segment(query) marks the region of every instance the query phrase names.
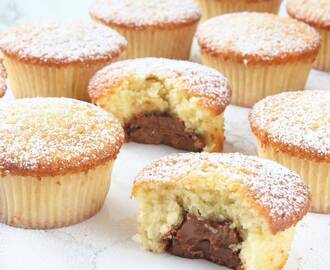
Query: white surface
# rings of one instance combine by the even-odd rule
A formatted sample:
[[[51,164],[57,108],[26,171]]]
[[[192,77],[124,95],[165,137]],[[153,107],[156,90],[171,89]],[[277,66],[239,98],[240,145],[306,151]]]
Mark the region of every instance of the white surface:
[[[205,261],[184,259],[164,254],[153,254],[143,251],[140,246],[131,239],[136,231],[136,203],[130,197],[132,182],[137,171],[150,161],[176,151],[172,148],[163,146],[148,146],[131,143],[124,146],[115,165],[111,188],[103,209],[94,217],[78,225],[55,230],[43,231],[26,230],[14,228],[4,225],[0,225],[0,270],[37,270],[41,269],[54,270],[102,270],[129,269],[160,270],[164,269],[178,270],[183,268],[193,270],[226,269]],[[289,260],[284,270],[330,270],[330,215],[308,214],[299,224]],[[0,0],[0,28],[30,20],[74,18],[87,17],[87,11],[90,1],[74,0]],[[247,121],[248,109],[229,106],[226,112],[226,137],[225,152],[241,152],[247,154],[256,154],[255,145]],[[330,89],[330,74],[313,71],[306,89]],[[7,92],[6,99],[11,98],[11,94]]]

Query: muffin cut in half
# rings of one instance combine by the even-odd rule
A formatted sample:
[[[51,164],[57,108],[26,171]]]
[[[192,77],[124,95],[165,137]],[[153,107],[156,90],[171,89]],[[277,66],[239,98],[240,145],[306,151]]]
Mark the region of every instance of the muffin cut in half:
[[[312,196],[311,211],[322,213],[330,213],[330,91],[299,91],[284,93],[269,97],[261,101],[255,105],[250,115],[250,124],[257,141],[259,156],[264,158],[271,159],[297,172],[303,178],[310,188]]]
[[[0,221],[9,225],[26,228],[46,229],[66,226],[77,223],[94,215],[102,206],[109,189],[112,167],[124,139],[124,133],[120,124],[112,115],[91,104],[67,98],[32,98],[28,99],[21,99],[0,104]]]
[[[146,250],[154,252],[168,252],[178,256],[196,259],[206,259],[221,265],[238,270],[280,270],[286,262],[290,249],[296,224],[307,212],[309,205],[309,195],[308,188],[297,174],[273,162],[239,154],[199,153],[186,153],[167,156],[148,165],[139,173],[135,180],[132,195],[137,199],[139,208],[137,241],[141,242]]]
[[[193,151],[222,151],[224,141],[224,120],[223,113],[230,100],[231,92],[226,79],[217,71],[201,65],[189,62],[157,58],[142,58],[133,60],[125,60],[108,66],[98,72],[91,80],[89,86],[89,92],[92,102],[114,114],[125,128],[127,139],[137,142],[151,144],[166,144],[181,149]]]
[[[204,64],[215,68],[224,74],[228,79],[233,91],[232,104],[249,107],[266,96],[285,91],[304,89],[306,81],[320,46],[320,35],[311,27],[301,22],[288,18],[283,18],[272,14],[243,12],[224,15],[211,19],[202,24],[197,33],[197,37],[200,49],[202,61]]]
[[[289,0],[287,4],[287,11],[290,16],[298,20],[306,23],[314,27],[320,34],[322,39],[321,47],[318,56],[314,65],[315,68],[325,71],[330,71],[330,7],[330,0]]]
[[[4,64],[7,70],[10,86],[16,98],[42,96],[55,96],[59,97],[64,96],[84,100],[88,100],[87,88],[88,82],[92,75],[98,70],[117,59],[127,46],[126,40],[116,32],[106,27],[90,22],[30,24],[12,28],[0,34],[0,49],[4,55]]]
[[[202,17],[202,21],[210,18],[228,13],[241,12],[246,11],[255,12],[259,12],[278,13],[282,0],[197,0],[201,8],[203,16]]]
[[[197,25],[201,17],[201,13],[197,4],[192,0],[147,0],[122,0],[118,1],[114,0],[96,0],[91,7],[90,12],[92,19],[116,30],[128,39],[128,48],[123,58],[155,57],[159,57],[179,59],[185,60],[189,58],[193,37],[195,33]]]

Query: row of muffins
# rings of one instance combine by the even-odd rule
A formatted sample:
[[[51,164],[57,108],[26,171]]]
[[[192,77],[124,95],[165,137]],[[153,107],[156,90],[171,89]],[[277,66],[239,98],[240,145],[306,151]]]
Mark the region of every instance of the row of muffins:
[[[204,153],[173,154],[149,165],[140,172],[133,187],[133,195],[138,200],[140,210],[137,240],[142,243],[145,249],[155,252],[168,252],[178,256],[194,258],[203,258],[234,269],[259,270],[281,269],[287,260],[296,224],[306,213],[310,204],[310,195],[307,187],[297,174],[273,162],[237,154]],[[54,228],[74,224],[94,215],[102,206],[110,185],[112,167],[124,139],[123,121],[126,115],[125,110],[112,111],[118,118],[91,104],[67,98],[26,98],[6,103],[0,107],[1,190],[1,221],[10,225],[28,228]],[[214,70],[192,63],[161,59],[136,59],[115,63],[98,72],[90,84],[95,102],[108,100],[108,108],[126,108],[125,104],[113,102],[129,89],[138,92],[140,88],[133,88],[142,78],[149,82],[157,76],[163,79],[164,84],[171,88],[175,98],[187,95],[191,98],[181,104],[182,108],[188,108],[195,115],[203,115],[203,110],[207,109],[214,113],[224,108],[229,101],[230,93],[226,79]],[[193,246],[195,252],[179,252],[187,220],[192,228],[204,228],[203,235],[193,235],[194,239],[206,238],[212,243],[214,237],[220,237],[225,242],[215,242],[209,252],[201,245]],[[135,106],[150,116],[146,107],[133,102],[126,107]],[[143,132],[153,134],[159,132],[158,128]],[[137,94],[141,96],[151,96],[145,91]],[[127,86],[127,77],[133,85]],[[168,136],[179,131],[171,130]],[[323,181],[323,171],[318,180]],[[125,99],[130,102],[129,96],[125,94]],[[142,91],[147,87],[140,84]],[[236,235],[236,239],[232,240],[232,234]],[[189,87],[181,88],[176,92],[176,87]],[[155,93],[149,98],[155,98]],[[302,93],[316,93],[308,91]]]
[[[88,81],[95,72],[104,66],[119,59],[140,56],[159,56],[173,58],[188,58],[193,37],[199,20],[194,21],[194,27],[188,31],[186,24],[191,27],[189,18],[198,18],[197,6],[184,0],[175,6],[175,11],[169,15],[173,8],[170,1],[164,1],[160,7],[152,1],[146,6],[144,14],[138,2],[129,6],[124,0],[115,6],[116,1],[97,2],[91,12],[96,17],[96,10],[101,10],[106,14],[110,14],[108,20],[95,20],[109,23],[105,27],[100,24],[86,23],[31,25],[14,28],[3,34],[0,39],[0,47],[4,55],[4,62],[8,72],[11,87],[16,97],[45,96],[68,96],[83,100],[89,100],[87,92]],[[202,63],[218,70],[228,78],[232,89],[232,104],[250,107],[266,96],[286,91],[304,89],[309,74],[316,57],[326,71],[327,43],[323,33],[322,46],[320,34],[313,28],[306,24],[293,19],[283,18],[267,13],[234,13],[210,19],[200,26],[196,34],[201,53]],[[107,26],[111,26],[124,35],[129,42],[117,33]],[[118,27],[120,26],[133,33],[123,33]],[[131,37],[136,31],[141,36],[135,39]],[[142,17],[129,13],[135,9],[137,14],[143,14]],[[160,37],[163,33],[163,27],[167,28],[164,37]],[[130,48],[136,51],[133,55],[129,52]],[[172,31],[179,32],[179,39]],[[184,51],[185,56],[175,55]],[[171,53],[163,53],[167,47]],[[26,77],[18,76],[17,73],[23,73]],[[113,26],[117,19],[120,23]],[[96,6],[102,4],[102,8]],[[104,5],[110,5],[107,9]],[[53,44],[57,44],[55,50]]]
[[[86,89],[89,82],[89,95],[93,102],[114,114],[120,121],[126,132],[126,139],[144,143],[168,144],[184,150],[217,152],[222,151],[224,142],[224,124],[223,113],[231,98],[231,92],[226,79],[214,70],[187,62],[178,62],[162,59],[146,59],[123,61],[112,65],[97,73],[91,81],[88,80],[95,71],[119,57],[127,45],[125,39],[111,29],[91,23],[78,24],[50,24],[45,26],[31,25],[13,29],[3,34],[0,44],[4,54],[5,63],[13,89],[27,90],[25,95],[40,96],[43,89],[50,88],[47,96],[66,95],[75,97],[82,94],[81,99],[88,99]],[[209,21],[200,28],[197,34],[198,41],[201,47],[202,58],[209,58],[203,62],[213,61],[218,62],[232,60],[247,67],[250,62],[258,72],[252,71],[242,81],[242,74],[248,73],[235,66],[237,75],[229,83],[254,82],[243,87],[254,89],[251,94],[258,95],[257,86],[261,89],[266,85],[273,85],[279,77],[294,76],[282,64],[267,75],[262,66],[285,63],[291,60],[299,60],[306,61],[309,70],[319,45],[319,36],[315,31],[304,24],[291,20],[264,13],[237,13],[219,17]],[[328,212],[327,188],[318,206],[312,207],[315,211]],[[233,99],[242,98],[243,94],[237,94],[237,87],[233,85]],[[276,74],[276,70],[284,69],[282,75]],[[308,71],[300,77],[305,82]],[[236,27],[241,24],[247,27],[240,30]],[[254,101],[261,99],[266,93],[257,97]],[[321,137],[326,138],[327,134],[321,132]],[[171,138],[175,130],[178,136]],[[229,71],[227,77],[236,72]],[[322,141],[326,148],[328,141]],[[315,190],[316,199],[320,197]],[[173,114],[177,119],[173,120]]]
[[[176,87],[190,86],[180,89],[181,99],[186,93],[199,102],[188,101],[194,115],[202,115],[204,109],[223,109],[229,101],[229,91],[226,79],[214,70],[193,63],[150,58],[123,61],[111,65],[98,72],[91,82],[91,92],[99,105],[106,105],[108,110],[114,110],[119,105],[119,111],[112,111],[119,121],[114,116],[91,104],[66,98],[36,98],[20,99],[0,105],[1,124],[0,133],[1,165],[1,202],[1,221],[10,225],[28,228],[51,228],[71,225],[94,215],[102,206],[110,185],[112,167],[124,139],[123,120],[126,116],[125,105],[114,101],[128,90],[139,92],[139,88],[132,87],[143,79],[150,83],[150,78],[160,77],[172,90],[167,90],[177,96]],[[209,229],[208,235],[213,235],[215,231],[219,231],[218,237],[223,237],[224,229],[237,235],[237,239],[221,247],[224,251],[230,252],[230,256],[217,257],[211,252],[197,256],[234,269],[280,269],[286,262],[296,224],[306,213],[310,204],[308,188],[298,175],[273,162],[236,154],[196,154],[190,153],[166,157],[147,166],[137,177],[133,189],[133,195],[138,199],[140,210],[138,239],[146,249],[156,252],[166,251],[178,256],[197,258],[195,253],[183,253],[172,245],[178,245],[186,219],[191,222],[190,226],[203,226]],[[276,160],[305,176],[313,194],[312,211],[327,211],[329,196],[327,192],[329,145],[329,113],[330,95],[326,90],[285,93],[267,98],[256,105],[251,114],[251,124],[258,141],[260,156]],[[125,94],[129,106],[136,106],[149,117],[148,108],[134,102]],[[158,129],[141,126],[145,135],[157,135]],[[141,96],[149,96],[146,85],[140,84],[142,92],[137,94]],[[164,116],[160,108],[153,108],[153,114]],[[220,203],[227,210],[220,210],[215,206]],[[168,136],[180,131],[169,129]],[[204,205],[196,197],[210,204]],[[180,200],[186,201],[181,208]],[[215,193],[210,198],[207,192]],[[257,253],[258,260],[252,260]],[[134,83],[128,87],[127,81]],[[184,215],[183,209],[189,213]],[[255,249],[263,246],[263,250]]]
[[[236,1],[228,0],[197,0],[199,7],[189,0],[179,1],[151,1],[143,2],[127,0],[123,1],[115,1],[99,0],[94,3],[90,10],[90,15],[94,20],[114,29],[124,36],[128,40],[129,44],[134,44],[134,46],[129,46],[125,57],[130,58],[150,56],[159,57],[183,59],[188,59],[191,45],[192,38],[202,14],[205,19],[229,13],[248,11],[251,12],[258,12],[277,13],[282,2],[281,0],[240,0]],[[321,34],[323,42],[318,58],[314,65],[316,68],[327,71],[330,70],[330,62],[326,53],[329,49],[329,4],[328,0],[289,0],[287,4],[287,10],[290,17],[303,22],[315,28]],[[229,27],[227,24],[222,27]]]
[[[231,93],[228,81],[217,71],[197,64],[172,60],[150,58],[122,61],[111,65],[98,72],[89,83],[89,94],[93,102],[111,112],[118,120],[93,105],[68,99],[46,98],[16,100],[2,107],[1,150],[2,190],[8,195],[3,198],[1,220],[11,225],[34,228],[52,228],[76,223],[96,213],[102,205],[109,186],[111,168],[124,138],[124,130],[127,139],[147,143],[165,143],[180,148],[197,151],[221,151],[223,144],[223,113],[230,100]],[[202,213],[203,222],[211,218],[228,222],[233,222],[239,236],[234,249],[229,244],[223,248],[239,255],[239,262],[232,263],[233,259],[214,259],[203,254],[204,258],[238,269],[280,269],[286,261],[296,222],[306,213],[309,205],[309,195],[306,187],[296,174],[274,163],[232,154],[226,155],[204,153],[167,157],[150,165],[140,173],[132,193],[138,198],[141,210],[139,230],[139,237],[145,248],[154,251],[167,251],[180,256],[184,255],[174,249],[174,239],[178,242],[183,219],[195,220],[190,216],[185,216],[182,209],[191,214]],[[251,125],[257,138],[261,156],[273,159],[300,172],[312,189],[313,211],[328,212],[329,154],[329,96],[327,92],[308,91],[287,93],[269,98],[257,104],[250,116]],[[94,63],[86,61],[100,54],[97,35],[85,38],[82,30],[74,42],[68,42],[75,31],[69,29],[64,40],[60,32],[54,31],[60,50],[47,52],[63,66],[68,67],[65,54],[74,50],[77,64],[84,62],[86,68]],[[214,195],[228,198],[220,202],[227,210],[208,211],[215,205],[202,205],[189,199],[199,197],[209,203],[215,202],[204,197],[207,187],[218,186],[220,191]],[[32,38],[39,54],[45,46],[38,34]],[[95,39],[94,56],[88,57],[89,50],[86,44]],[[172,195],[171,185],[175,191],[197,189],[190,197],[185,192]],[[114,42],[113,52],[122,49],[126,43],[121,38],[121,42]],[[68,77],[64,80],[61,73],[56,80],[60,90],[62,82],[71,77],[70,72],[65,71]],[[48,55],[44,53],[41,58],[46,67],[50,68]],[[261,252],[255,251],[253,246],[268,247]],[[88,71],[82,71],[79,78],[87,79]],[[178,197],[184,202],[182,207],[173,197]],[[23,47],[19,51],[22,56],[28,55]],[[38,71],[36,77],[46,76],[42,71]],[[319,171],[316,182],[311,175]],[[147,222],[157,217],[160,223]],[[17,77],[28,74],[28,71],[19,73]],[[105,61],[117,57],[116,52]],[[221,190],[223,184],[232,188]],[[166,206],[169,211],[158,211]],[[148,209],[153,203],[156,208]],[[238,217],[236,207],[241,211]],[[257,253],[259,260],[253,260]],[[248,12],[241,15],[249,17]],[[47,40],[51,45],[53,38]],[[225,226],[220,222],[217,226]],[[256,243],[257,239],[265,239]]]
[[[89,85],[89,92],[92,102],[112,113],[118,118],[125,130],[127,139],[140,143],[157,144],[165,144],[189,151],[196,151],[219,152],[223,150],[224,140],[224,112],[231,100],[231,92],[227,79],[219,73],[210,68],[189,62],[173,60],[152,58],[142,58],[122,61],[112,64],[96,73]],[[313,199],[311,208],[313,212],[330,213],[330,196],[329,183],[330,125],[329,116],[330,95],[329,91],[315,91],[294,91],[286,92],[265,98],[255,104],[250,114],[250,126],[257,140],[258,152],[261,157],[274,160],[299,173],[310,187]],[[167,119],[165,127],[161,123],[167,116],[171,116],[171,120]],[[182,121],[183,128],[179,127],[174,119]]]
[[[189,58],[191,43],[194,33],[203,13],[204,19],[219,15],[226,13],[245,11],[270,12],[277,13],[282,0],[247,0],[233,1],[229,0],[221,1],[205,1],[201,0],[196,3],[191,0],[176,1],[168,0],[159,2],[154,0],[146,1],[134,1],[130,0],[116,1],[98,0],[92,5],[90,11],[90,15],[94,20],[114,29],[127,38],[129,44],[134,44],[134,46],[129,46],[124,55],[128,58],[142,57],[149,56],[171,58],[185,59]]]
[[[156,252],[166,251],[178,256],[207,259],[234,269],[281,269],[287,260],[296,224],[306,213],[310,204],[310,194],[302,179],[297,174],[274,162],[236,154],[204,153],[170,155],[147,166],[137,177],[133,189],[133,195],[138,199],[140,211],[138,239],[146,249]],[[124,131],[119,121],[111,114],[91,104],[67,98],[27,98],[5,103],[0,107],[1,125],[0,131],[1,205],[0,214],[1,222],[25,228],[55,228],[74,224],[94,215],[102,206],[109,188],[112,167],[124,139]],[[313,196],[312,205],[314,211],[327,210],[329,199],[328,187],[329,165],[327,161],[329,157],[328,139],[329,124],[323,115],[329,115],[330,96],[328,92],[306,91],[280,94],[261,101],[251,113],[251,124],[258,140],[260,156],[276,160],[298,172],[306,172]],[[188,219],[191,226],[207,228],[210,241],[215,233],[217,237],[227,237],[224,231],[237,235],[237,239],[222,243],[220,247],[213,243],[216,249],[221,248],[232,255],[217,257],[215,251],[199,253],[180,252],[184,225]],[[193,250],[204,250],[203,246],[197,246]],[[315,112],[310,106],[320,106]],[[298,144],[299,140],[306,140],[304,144]],[[199,113],[200,108],[195,107],[195,113]],[[303,118],[306,113],[314,116]],[[292,119],[292,113],[298,114]]]
[[[155,252],[168,252],[178,256],[190,258],[202,258],[238,270],[280,270],[286,263],[297,222],[307,213],[310,203],[310,195],[307,187],[297,174],[274,162],[239,154],[203,153],[171,154],[148,165],[137,175],[132,194],[138,201],[140,211],[137,240],[142,243],[145,249]],[[112,167],[124,139],[124,133],[119,121],[110,114],[98,107],[88,103],[66,98],[26,98],[6,103],[0,107],[1,126],[0,131],[1,138],[0,143],[1,154],[0,163],[1,174],[0,181],[0,218],[2,222],[15,226],[38,229],[53,228],[72,225],[94,215],[102,206],[110,185]],[[196,232],[189,236],[189,229]],[[205,243],[210,240],[210,249]]]
[[[178,1],[162,1],[162,3],[155,1],[142,2],[129,0],[121,1],[115,1],[99,0],[93,4],[90,10],[90,15],[94,20],[112,28],[116,30],[128,39],[129,44],[134,44],[134,46],[129,46],[125,57],[130,58],[150,56],[172,58],[187,59],[189,55],[192,38],[201,17],[201,13],[199,7],[190,0]],[[315,64],[315,67],[322,70],[330,70],[330,64],[326,54],[329,47],[329,2],[326,0],[311,0],[307,1],[299,0],[289,0],[287,7],[288,12],[291,17],[315,27],[322,36],[323,40],[323,44],[318,59]],[[197,0],[205,19],[229,13],[246,11],[257,12],[277,13],[282,0],[241,0],[237,1],[227,0]]]

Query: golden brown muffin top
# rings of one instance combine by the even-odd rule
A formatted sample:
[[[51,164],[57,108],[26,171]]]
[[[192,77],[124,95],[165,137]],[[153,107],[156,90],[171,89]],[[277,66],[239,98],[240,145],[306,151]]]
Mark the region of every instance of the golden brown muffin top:
[[[239,190],[243,189],[242,196],[248,197],[254,201],[256,206],[269,222],[270,227],[273,233],[284,230],[295,224],[305,215],[309,207],[310,197],[308,189],[301,178],[297,174],[274,162],[261,159],[257,157],[241,155],[237,153],[233,154],[205,153],[189,153],[173,154],[162,158],[146,166],[136,177],[133,189],[133,196],[143,184],[145,188],[152,188],[154,183],[175,183],[184,179],[190,175],[197,177],[197,179],[199,174],[203,181],[209,181],[211,187],[215,187],[219,185],[227,185],[228,189]],[[225,184],[223,178],[227,179]]]
[[[273,14],[248,12],[242,12],[222,15],[211,19],[202,24],[196,34],[201,51],[223,58],[225,60],[229,59],[247,64],[260,63],[285,63],[292,59],[298,59],[309,58],[316,55],[320,46],[320,37],[316,30],[305,24],[289,18],[283,18]]]
[[[276,148],[295,156],[309,160],[324,161],[330,163],[330,91],[298,91],[296,92],[288,92],[268,97],[256,104],[250,114],[250,124],[254,134],[265,144],[269,144]]]
[[[257,3],[268,2],[272,2],[275,0],[239,0],[241,4],[242,3]],[[237,2],[237,0],[217,0],[217,1],[221,2],[220,1],[228,3],[229,2]],[[278,0],[281,1],[283,0]]]
[[[90,10],[90,15],[95,19],[107,25],[139,30],[150,28],[157,28],[161,29],[168,28],[175,28],[179,26],[189,25],[198,22],[201,17],[201,13],[196,3],[192,0],[125,0],[97,0],[92,6]]]
[[[121,35],[105,26],[90,22],[70,22],[65,23],[28,24],[9,29],[0,35],[0,48],[6,55],[15,59],[33,64],[44,65],[59,65],[104,62],[108,62],[112,59],[120,55],[123,50],[127,47],[127,42]]]
[[[2,59],[0,57],[0,97],[2,97],[5,93],[7,88],[6,81],[7,77],[7,73],[5,67],[4,67]]]
[[[242,0],[245,2],[249,3],[264,2],[270,2],[275,0]],[[235,2],[235,0],[231,0],[229,1]]]
[[[124,140],[124,133],[119,122],[112,115],[93,105],[85,102],[66,98],[29,98],[25,99],[19,99],[9,102],[0,103],[0,172],[5,175],[7,173],[26,176],[52,176],[85,171],[89,170],[110,160],[115,159]]]
[[[315,27],[330,30],[330,0],[289,0],[287,6],[287,10],[290,16],[297,19],[307,23]]]
[[[127,60],[114,63],[98,71],[91,80],[88,89],[89,94],[93,102],[101,97],[111,93],[120,84],[130,77],[136,77],[145,80],[149,78],[157,78],[164,81],[173,87],[177,87],[183,91],[188,95],[198,97],[202,106],[211,110],[216,113],[220,113],[224,111],[226,107],[230,102],[231,96],[231,91],[227,80],[222,74],[215,70],[199,64],[186,61],[165,59],[161,58],[139,58],[141,59]]]

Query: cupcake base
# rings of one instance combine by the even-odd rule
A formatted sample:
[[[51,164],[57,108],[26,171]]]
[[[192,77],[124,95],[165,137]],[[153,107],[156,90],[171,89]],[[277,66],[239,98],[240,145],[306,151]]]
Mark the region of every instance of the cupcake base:
[[[109,189],[113,160],[103,165],[99,166],[86,172],[73,173],[68,175],[49,177],[37,177],[9,175],[0,176],[0,222],[17,227],[36,229],[48,229],[62,227],[78,223],[96,214],[102,207]]]
[[[317,29],[319,32],[322,38],[322,41],[319,53],[317,58],[313,66],[315,68],[324,71],[330,71],[330,53],[329,55],[330,49],[330,32],[329,30]]]
[[[238,12],[245,11],[265,12],[272,13],[278,13],[281,4],[281,0],[274,0],[254,1],[224,0],[197,0],[203,12],[202,20],[206,20],[206,19],[228,13]]]
[[[310,211],[318,213],[330,214],[330,164],[325,162],[319,162],[311,160],[302,159],[298,157],[283,152],[271,146],[263,144],[257,139],[258,153],[259,157],[267,159],[273,160],[292,170],[296,172],[303,178],[305,182],[308,186],[312,195],[312,201]]]
[[[129,59],[147,57],[160,57],[165,58],[186,60],[189,59],[193,38],[198,24],[194,24],[174,29],[146,29],[140,30],[128,29],[112,26],[111,27],[125,37],[128,42],[128,47],[122,55],[121,59]]]
[[[312,67],[312,59],[297,61],[293,63],[276,64],[270,65],[237,63],[223,60],[202,52],[201,56],[203,64],[214,68],[223,73],[228,79],[232,89],[232,104],[240,106],[249,107],[253,106],[257,102],[266,97],[272,95],[285,91],[294,91],[304,89],[310,71]]]
[[[108,63],[80,64],[76,64],[65,66],[57,66],[35,65],[21,62],[6,56],[4,58],[4,64],[8,73],[9,83],[12,90],[16,98],[37,97],[68,97],[86,101],[89,101],[89,97],[87,91],[88,83],[91,77],[100,69]]]

